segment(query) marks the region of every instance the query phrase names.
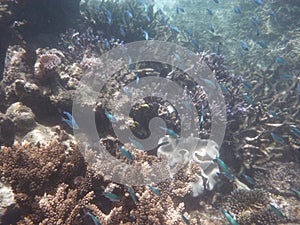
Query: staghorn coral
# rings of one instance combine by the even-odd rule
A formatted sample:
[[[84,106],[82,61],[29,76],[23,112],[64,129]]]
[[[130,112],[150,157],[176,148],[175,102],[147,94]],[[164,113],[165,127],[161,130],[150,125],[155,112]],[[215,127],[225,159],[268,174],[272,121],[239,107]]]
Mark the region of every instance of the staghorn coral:
[[[25,142],[22,144],[16,144],[11,147],[3,147],[0,153],[0,170],[3,181],[10,184],[15,194],[16,201],[23,210],[25,214],[30,213],[37,206],[33,204],[35,195],[42,195],[46,192],[53,192],[57,185],[62,182],[69,184],[73,183],[73,177],[81,175],[85,172],[85,163],[77,146],[71,143],[69,147],[65,146],[55,140],[48,144],[39,146],[39,144],[35,145]]]

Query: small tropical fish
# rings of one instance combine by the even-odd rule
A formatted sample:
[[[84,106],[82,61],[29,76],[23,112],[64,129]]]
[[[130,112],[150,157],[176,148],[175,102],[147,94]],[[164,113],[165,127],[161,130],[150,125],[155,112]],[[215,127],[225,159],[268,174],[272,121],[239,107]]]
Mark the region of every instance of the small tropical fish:
[[[103,195],[111,201],[116,202],[120,201],[120,197],[117,195],[113,193],[109,192],[103,192]]]
[[[112,23],[112,13],[107,9],[105,9],[107,16],[107,21],[110,26]]]
[[[286,218],[285,217],[283,214],[278,208],[271,204],[269,204],[270,208],[275,212],[275,214],[282,218]]]
[[[178,15],[181,11],[182,13],[185,12],[185,9],[181,7],[176,7],[176,12]]]
[[[256,26],[260,24],[261,23],[261,19],[258,17],[254,17],[250,19],[252,20],[251,21],[254,26]]]
[[[254,184],[255,182],[253,178],[243,173],[242,175],[250,184]]]
[[[228,90],[226,86],[222,85],[220,85],[221,90],[225,93],[228,93]]]
[[[215,30],[213,26],[211,25],[210,24],[209,29],[213,34],[215,31]]]
[[[203,102],[202,103],[201,109],[202,107],[200,122],[200,129],[202,129],[204,123],[205,117],[205,110]]]
[[[242,49],[248,51],[249,49],[248,45],[246,45],[248,44],[243,41],[240,41],[240,46],[241,44]]]
[[[69,118],[67,119],[63,117],[62,116],[62,121],[66,122],[72,129],[79,129],[79,127],[74,118],[69,112],[64,111],[63,114],[64,114]]]
[[[274,141],[281,143],[285,143],[284,139],[280,136],[273,132],[271,132],[271,135]]]
[[[294,133],[297,137],[300,137],[300,130],[294,125],[290,125],[290,131]]]
[[[246,81],[242,81],[243,85],[249,89],[249,90],[253,89],[253,85]]]
[[[91,217],[91,218],[93,221],[95,225],[102,225],[99,219],[95,216],[89,212],[85,213],[90,217]]]
[[[144,11],[147,12],[148,10],[148,4],[144,3]]]
[[[180,33],[181,32],[179,28],[173,25],[168,25],[169,28],[177,33]]]
[[[239,7],[234,7],[234,12],[237,14],[241,14],[241,11]]]
[[[125,10],[125,13],[129,16],[127,17],[133,18],[133,15],[131,11],[127,10]]]
[[[149,22],[151,22],[151,19],[149,15],[146,15],[146,20]]]
[[[286,61],[284,57],[277,57],[276,60],[276,62],[282,64],[286,63]]]
[[[134,159],[134,156],[127,150],[119,146],[118,147],[118,148],[123,155],[128,159],[131,161],[135,160]]]
[[[241,49],[239,52],[239,53],[242,58],[245,54]]]
[[[266,42],[265,42],[261,40],[256,42],[263,48],[267,48],[268,47]]]
[[[275,112],[273,111],[269,111],[270,115],[273,115],[271,116],[277,119],[280,119],[279,115]]]
[[[197,49],[201,48],[200,47],[198,41],[194,39],[192,39],[191,42],[193,46]]]
[[[218,4],[219,2],[219,0],[214,0],[214,2]]]
[[[213,15],[213,11],[211,9],[207,8],[207,11],[209,15]]]
[[[132,190],[129,186],[127,189],[131,197],[134,201],[136,204],[140,203],[140,202],[136,194],[133,189]]]
[[[232,174],[229,174],[225,172],[220,172],[218,173],[217,174],[217,175],[221,175],[225,177],[231,182],[233,181],[234,177]]]
[[[237,222],[225,209],[221,208],[220,207],[221,212],[225,215],[229,222],[233,225],[239,225]]]
[[[249,95],[245,94],[243,96],[246,100],[248,103],[248,104],[252,105],[253,104],[253,100]]]
[[[275,17],[276,16],[275,12],[271,12],[270,15],[271,17]]]
[[[127,88],[122,86],[121,88],[124,93],[130,98],[132,97],[132,93],[130,91],[129,92]]]
[[[161,196],[162,194],[158,189],[150,185],[147,185],[156,195]]]
[[[183,30],[190,36],[194,35],[193,34],[193,31],[188,29]]]
[[[174,54],[175,58],[179,61],[181,61],[181,58],[179,54],[175,53]]]
[[[284,75],[280,75],[280,79],[291,79],[295,78],[295,76],[290,74],[282,74]]]
[[[263,0],[254,0],[255,3],[259,5],[262,5],[263,4]]]
[[[223,162],[220,158],[216,158],[216,160],[218,164],[221,168],[226,174],[231,175],[232,174],[230,169],[229,168],[224,162],[224,160]]]
[[[110,49],[110,41],[109,43],[108,39],[105,38],[104,41],[105,44],[108,49]]]
[[[190,225],[190,221],[181,213],[180,213],[182,220],[188,225]]]
[[[140,79],[140,78],[138,74],[136,73],[135,72],[136,79],[136,83],[138,86]]]
[[[149,40],[149,36],[148,32],[142,29],[143,35],[144,33],[145,40]]]
[[[108,119],[112,122],[116,122],[117,121],[115,117],[116,116],[114,116],[111,114],[105,109],[105,114]]]
[[[179,138],[178,134],[177,134],[171,129],[160,126],[161,129],[166,131],[169,135],[177,139],[178,138]]]
[[[144,150],[144,146],[139,142],[137,140],[133,139],[130,137],[129,138],[129,139],[133,145],[135,145],[138,149],[143,150]]]
[[[206,84],[210,85],[212,88],[216,88],[216,86],[214,82],[208,79],[202,78],[202,80],[204,80]]]
[[[120,28],[120,32],[123,37],[127,36],[126,35],[126,32],[124,27],[121,26]]]
[[[300,191],[297,190],[291,187],[290,189],[297,194],[297,197],[300,198]]]

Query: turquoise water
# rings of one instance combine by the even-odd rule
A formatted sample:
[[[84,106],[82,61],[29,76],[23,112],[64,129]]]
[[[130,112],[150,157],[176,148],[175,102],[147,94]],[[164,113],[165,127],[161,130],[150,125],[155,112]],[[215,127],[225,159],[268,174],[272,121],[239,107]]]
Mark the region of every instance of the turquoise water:
[[[5,224],[82,224],[234,224],[247,225],[300,224],[299,200],[300,172],[300,0],[181,0],[176,1],[130,0],[117,1],[84,0],[86,1],[32,3],[31,7],[12,2],[0,6],[0,26],[4,31],[0,39],[3,76],[0,92],[0,109],[1,181],[7,184],[7,189],[1,188],[1,209],[7,209],[6,205],[12,194],[10,187],[16,196],[17,207],[0,217],[0,223]],[[20,10],[26,12],[20,17],[16,16]],[[22,147],[15,142],[24,142]],[[55,139],[59,141],[45,145]]]

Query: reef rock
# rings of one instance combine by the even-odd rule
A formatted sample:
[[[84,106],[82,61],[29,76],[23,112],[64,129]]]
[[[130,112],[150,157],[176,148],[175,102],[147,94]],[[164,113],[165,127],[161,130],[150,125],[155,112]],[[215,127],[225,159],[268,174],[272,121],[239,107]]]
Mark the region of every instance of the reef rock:
[[[14,124],[10,118],[9,118],[4,114],[0,113],[0,146],[3,145],[9,146],[13,144],[15,136],[15,128]]]

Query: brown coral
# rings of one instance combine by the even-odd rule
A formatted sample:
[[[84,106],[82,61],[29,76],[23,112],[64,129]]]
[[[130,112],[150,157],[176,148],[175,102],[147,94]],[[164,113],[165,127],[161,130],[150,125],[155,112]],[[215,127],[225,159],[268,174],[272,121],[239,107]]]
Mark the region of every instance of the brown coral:
[[[56,140],[46,145],[41,145],[43,146],[28,144],[30,143],[16,144],[11,147],[3,147],[0,153],[0,170],[3,181],[10,184],[15,194],[16,201],[24,211],[24,213],[29,213],[37,206],[33,204],[36,195],[42,195],[45,193],[52,193],[56,188],[58,184],[63,182],[71,185],[74,177],[81,175],[85,173],[86,167],[84,160],[80,153],[79,149],[73,143],[68,147],[58,143]]]

